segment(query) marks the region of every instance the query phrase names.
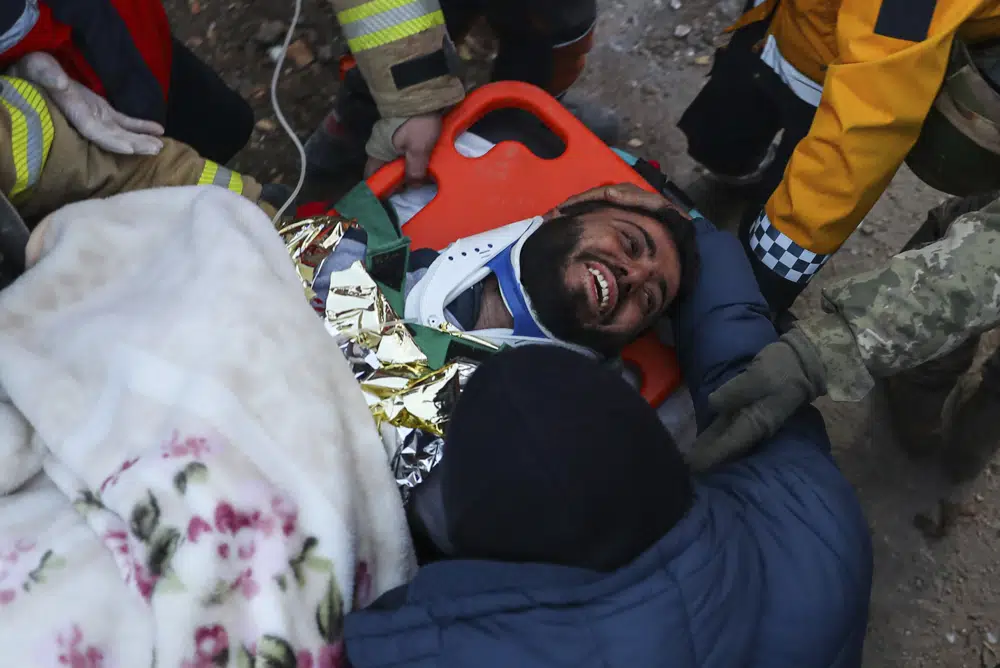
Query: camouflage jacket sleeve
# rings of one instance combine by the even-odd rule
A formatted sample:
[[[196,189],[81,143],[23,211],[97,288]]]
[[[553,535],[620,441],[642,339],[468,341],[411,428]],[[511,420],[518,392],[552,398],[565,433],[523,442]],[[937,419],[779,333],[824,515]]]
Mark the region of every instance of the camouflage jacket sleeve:
[[[331,0],[349,47],[371,91],[383,118],[409,117],[441,110],[460,102],[465,93],[463,84],[457,75],[457,56],[446,30],[444,18],[438,0]]]
[[[797,324],[816,346],[824,365],[828,395],[835,400],[850,401],[862,399],[874,384],[874,377],[887,376],[919,365],[951,351],[972,335],[982,333],[1000,324],[1000,199],[979,211],[964,215],[951,224],[942,239],[924,247],[898,254],[881,268],[837,281],[823,290],[824,315]]]

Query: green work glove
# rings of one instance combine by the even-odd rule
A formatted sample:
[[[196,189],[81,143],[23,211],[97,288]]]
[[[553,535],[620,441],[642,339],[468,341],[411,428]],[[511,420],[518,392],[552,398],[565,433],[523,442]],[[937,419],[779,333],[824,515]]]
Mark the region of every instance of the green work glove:
[[[729,381],[709,396],[709,403],[718,414],[716,420],[698,437],[688,459],[693,471],[704,471],[746,452],[763,439],[773,435],[800,408],[826,392],[826,384],[824,366],[817,348],[802,330],[793,328],[778,340],[761,350],[744,372]]]

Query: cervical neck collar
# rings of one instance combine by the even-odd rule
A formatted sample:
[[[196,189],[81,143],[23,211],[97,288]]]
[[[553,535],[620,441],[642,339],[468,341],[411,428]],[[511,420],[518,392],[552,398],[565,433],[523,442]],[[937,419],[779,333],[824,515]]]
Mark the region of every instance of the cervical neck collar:
[[[551,344],[567,347],[596,357],[593,351],[555,338],[539,321],[520,280],[520,253],[525,241],[543,222],[542,217],[535,217],[456,241],[443,251],[408,295],[405,306],[405,317],[425,326],[438,328],[446,324],[445,309],[458,295],[492,274],[496,276],[504,302],[514,321],[513,329],[492,329],[475,331],[476,336],[500,345]]]

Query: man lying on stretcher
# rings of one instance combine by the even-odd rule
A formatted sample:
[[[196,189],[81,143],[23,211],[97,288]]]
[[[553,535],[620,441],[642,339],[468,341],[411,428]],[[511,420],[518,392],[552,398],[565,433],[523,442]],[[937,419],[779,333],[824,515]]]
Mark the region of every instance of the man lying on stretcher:
[[[404,318],[435,327],[446,318],[452,325],[498,343],[551,342],[611,356],[649,327],[686,288],[697,266],[692,229],[680,212],[670,209],[655,213],[606,202],[582,202],[560,207],[543,226],[541,216],[459,241],[441,256],[427,249],[414,252],[404,290],[407,296]],[[4,142],[8,150],[0,152],[0,187],[24,217],[37,219],[69,202],[155,186],[198,184],[216,184],[244,195],[271,213],[281,198],[268,196],[267,187],[201,157],[185,145],[165,139],[158,156],[112,155],[81,136],[37,87],[24,80],[7,76],[0,78],[0,112],[0,136],[10,139],[15,125],[9,110],[17,106],[28,131],[27,145],[43,148],[36,161],[17,154],[19,142]],[[326,262],[314,287],[320,296],[330,273],[364,256],[366,238],[358,229]]]
[[[574,197],[550,213],[459,240],[440,253],[425,248],[412,252],[404,287],[406,320],[432,328],[446,323],[499,345],[549,343],[611,357],[649,328],[689,286],[698,267],[693,228],[686,216],[671,208],[653,211],[604,200],[577,201]],[[331,272],[342,270],[365,256],[367,233],[355,227],[322,263],[313,285],[318,307],[323,307]]]

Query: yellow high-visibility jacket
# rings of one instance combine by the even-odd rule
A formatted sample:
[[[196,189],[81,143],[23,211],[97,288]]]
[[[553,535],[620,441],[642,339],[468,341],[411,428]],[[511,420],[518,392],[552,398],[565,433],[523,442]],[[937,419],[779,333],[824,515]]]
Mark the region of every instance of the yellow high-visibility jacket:
[[[955,36],[971,44],[1000,36],[1000,0],[768,0],[743,16],[734,28],[772,17],[769,30],[783,58],[805,76],[822,85],[822,95],[809,133],[796,147],[784,173],[784,179],[768,201],[758,224],[775,228],[771,236],[781,245],[789,240],[821,257],[838,249],[874,205],[913,146],[942,83]]]
[[[272,207],[259,200],[263,187],[253,179],[237,173],[204,158],[187,145],[165,137],[163,149],[155,156],[120,155],[105,151],[81,136],[37,87],[22,79],[0,76],[0,189],[25,218],[38,218],[72,202],[146,188],[187,185],[216,185],[227,188],[257,203],[267,213],[273,214]]]

